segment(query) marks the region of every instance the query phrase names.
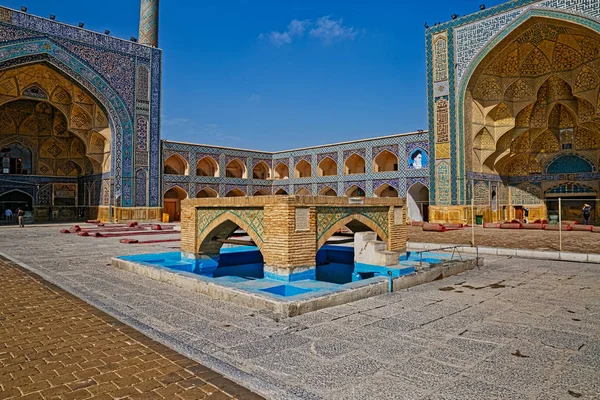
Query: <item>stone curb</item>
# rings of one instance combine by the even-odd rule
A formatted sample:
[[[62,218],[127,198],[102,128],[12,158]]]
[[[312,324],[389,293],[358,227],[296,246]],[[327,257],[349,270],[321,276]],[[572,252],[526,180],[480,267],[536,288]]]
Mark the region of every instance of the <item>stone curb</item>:
[[[499,248],[485,246],[473,247],[461,245],[430,243],[422,243],[408,242],[407,245],[409,251],[431,250],[456,246],[458,251],[467,254],[474,254],[485,255],[508,256],[521,258],[560,261],[566,261],[592,263],[600,264],[600,254],[550,251],[531,250],[521,249]]]

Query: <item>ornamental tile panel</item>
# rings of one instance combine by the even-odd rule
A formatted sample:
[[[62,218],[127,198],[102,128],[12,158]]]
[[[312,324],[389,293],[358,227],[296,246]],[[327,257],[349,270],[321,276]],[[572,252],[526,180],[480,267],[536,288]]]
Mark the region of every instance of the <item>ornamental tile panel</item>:
[[[261,243],[263,242],[264,228],[264,210],[260,208],[197,208],[196,212],[197,214],[196,226],[197,236],[199,238],[203,235],[205,230],[211,223],[224,214],[231,214],[237,217],[247,224],[250,229],[255,232]]]
[[[317,232],[317,242],[332,227],[340,221],[349,216],[358,214],[372,221],[383,231],[385,235],[388,235],[388,217],[389,207],[317,207],[316,210]],[[387,238],[381,238],[385,240]]]

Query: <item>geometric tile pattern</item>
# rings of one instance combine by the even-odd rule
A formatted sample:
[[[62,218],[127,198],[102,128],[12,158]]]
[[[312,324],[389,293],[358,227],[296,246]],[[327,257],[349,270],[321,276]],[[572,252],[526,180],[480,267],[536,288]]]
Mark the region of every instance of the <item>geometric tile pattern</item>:
[[[548,189],[545,193],[550,194],[578,193],[589,193],[594,194],[597,192],[589,186],[585,185],[575,182],[567,182]]]
[[[196,225],[197,231],[197,237],[203,236],[205,229],[215,220],[222,215],[229,213],[237,217],[247,224],[248,228],[255,232],[260,242],[263,242],[264,228],[264,208],[242,208],[238,209],[224,208],[198,208],[196,212],[197,214],[197,221]]]
[[[508,35],[516,26],[527,18],[536,16],[555,18],[573,22],[597,31],[600,20],[600,2],[596,0],[514,0],[431,27],[426,30],[426,44],[429,139],[430,143],[435,143],[440,138],[450,140],[449,148],[431,148],[431,161],[429,168],[431,182],[430,195],[433,204],[438,197],[436,192],[440,186],[436,182],[437,168],[433,160],[440,160],[441,156],[450,158],[449,172],[451,179],[450,186],[441,185],[442,190],[450,189],[440,197],[446,200],[449,193],[451,204],[465,204],[465,190],[468,182],[465,178],[464,108],[464,95],[469,78],[474,68],[487,53],[487,49],[492,47]],[[436,54],[448,54],[448,81],[443,81],[445,88],[442,94],[438,89],[436,80],[444,78],[442,63],[436,59]],[[441,95],[447,97],[441,111],[443,115],[442,124],[438,123],[436,116],[436,102]],[[446,48],[441,44],[435,46],[436,39],[446,36]],[[438,150],[444,150],[444,154],[438,154]]]
[[[208,185],[219,186],[217,191],[221,197],[236,188],[251,196],[261,189],[273,188],[266,191],[275,194],[280,188],[291,194],[296,193],[302,188],[307,189],[312,195],[316,195],[326,187],[333,189],[336,193],[343,195],[347,189],[354,185],[362,189],[368,197],[373,195],[373,191],[385,182],[397,190],[402,198],[405,194],[405,180],[411,178],[420,178],[427,187],[428,169],[404,169],[400,167],[398,171],[380,172],[373,172],[373,160],[382,150],[388,150],[398,158],[399,165],[407,165],[407,145],[411,148],[418,146],[428,151],[427,132],[418,132],[371,139],[360,140],[305,149],[276,152],[266,152],[198,145],[163,140],[163,160],[176,153],[184,157],[190,166],[190,175],[163,175],[163,182],[170,182],[166,186],[188,184],[200,189]],[[289,167],[295,165],[300,159],[311,163],[311,177],[295,179],[291,170],[289,179],[277,180],[253,179],[252,169],[262,160],[271,170],[280,163]],[[221,172],[219,177],[196,176],[194,167],[201,158],[209,155],[216,161]],[[344,153],[348,156],[354,153],[358,154],[365,159],[366,171],[361,174],[343,174]],[[237,158],[246,168],[248,178],[228,178],[224,173],[227,162]],[[338,174],[333,176],[318,176],[317,164],[327,156],[336,162],[338,167]],[[188,192],[190,197],[194,197],[195,193]],[[190,191],[195,189],[190,185]]]
[[[349,216],[358,214],[363,216],[374,222],[387,236],[388,234],[388,217],[389,207],[317,207],[316,211],[317,229],[317,241],[334,225],[341,220]]]
[[[159,4],[159,0],[142,0],[141,3],[140,16],[139,37],[138,39],[140,43],[155,47],[158,47],[158,36]]]
[[[142,148],[149,146],[150,155],[149,162],[151,171],[148,183],[155,206],[158,202],[160,129],[158,122],[160,111],[160,68],[162,51],[147,46],[41,18],[26,13],[0,8],[2,19],[2,29],[0,33],[0,70],[17,67],[25,64],[46,61],[72,78],[79,86],[84,88],[106,110],[112,133],[111,149],[112,163],[110,176],[114,190],[108,192],[113,198],[120,197],[119,203],[126,208],[135,204],[135,150],[137,143]],[[136,65],[146,65],[150,72],[149,87],[151,92],[150,105],[152,118],[149,128],[137,124],[135,105],[136,101]],[[140,128],[140,140],[136,141],[136,128]],[[149,138],[148,146],[142,138],[147,134]],[[35,95],[31,89],[28,94]]]

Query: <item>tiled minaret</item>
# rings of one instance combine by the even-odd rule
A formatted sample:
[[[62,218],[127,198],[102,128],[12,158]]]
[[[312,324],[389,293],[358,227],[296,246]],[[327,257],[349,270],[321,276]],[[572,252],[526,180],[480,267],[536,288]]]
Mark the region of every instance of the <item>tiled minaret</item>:
[[[139,43],[149,45],[154,47],[158,47],[159,10],[159,0],[141,0],[140,22],[139,29]]]

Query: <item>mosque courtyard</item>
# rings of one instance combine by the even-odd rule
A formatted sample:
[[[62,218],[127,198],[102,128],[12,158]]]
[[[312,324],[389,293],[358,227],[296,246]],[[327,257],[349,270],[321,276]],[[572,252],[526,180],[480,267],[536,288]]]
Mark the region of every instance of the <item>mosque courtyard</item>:
[[[485,266],[450,278],[288,319],[221,301],[111,267],[110,258],[117,255],[171,251],[178,243],[127,245],[119,242],[119,238],[83,238],[73,234],[59,234],[57,224],[22,228],[5,227],[1,229],[0,252],[11,260],[2,260],[2,299],[0,343],[0,398],[25,395],[29,398],[142,398],[255,398],[300,399],[541,399],[598,398],[600,394],[600,307],[595,289],[600,283],[598,265],[486,256]],[[101,351],[91,360],[92,348],[82,349],[77,338],[89,336]],[[71,302],[78,307],[66,314],[60,302]],[[51,331],[44,332],[44,322],[60,321]],[[156,235],[152,239],[172,239],[172,235]],[[28,351],[35,343],[36,353]]]

